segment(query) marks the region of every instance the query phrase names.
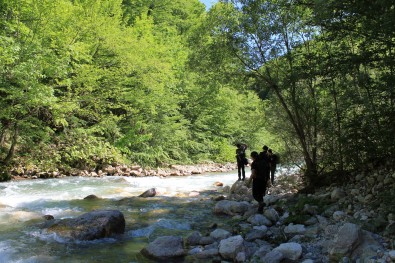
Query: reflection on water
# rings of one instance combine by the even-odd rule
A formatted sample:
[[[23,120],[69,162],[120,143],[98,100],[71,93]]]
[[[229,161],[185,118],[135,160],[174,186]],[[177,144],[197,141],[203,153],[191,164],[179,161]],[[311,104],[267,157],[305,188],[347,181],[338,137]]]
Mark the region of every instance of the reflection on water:
[[[184,236],[193,230],[204,229],[207,225],[200,223],[217,220],[211,211],[214,203],[210,199],[210,194],[220,189],[213,184],[218,181],[231,186],[237,177],[236,173],[215,173],[183,177],[169,177],[165,178],[153,177],[140,178],[130,177],[105,177],[101,178],[71,177],[57,179],[31,180],[0,183],[0,262],[105,262],[151,262],[141,256],[139,252],[148,242],[158,236],[174,234]],[[124,214],[126,222],[125,234],[119,237],[90,241],[73,241],[65,240],[54,234],[47,234],[41,230],[40,225],[44,222],[43,215],[52,215],[56,218],[62,218],[75,217],[81,214],[96,209],[118,209]],[[156,188],[158,195],[152,198],[142,198],[136,197],[150,188]],[[92,194],[99,196],[99,200],[84,200],[83,198]],[[191,191],[199,191],[200,195],[193,197],[188,197]]]

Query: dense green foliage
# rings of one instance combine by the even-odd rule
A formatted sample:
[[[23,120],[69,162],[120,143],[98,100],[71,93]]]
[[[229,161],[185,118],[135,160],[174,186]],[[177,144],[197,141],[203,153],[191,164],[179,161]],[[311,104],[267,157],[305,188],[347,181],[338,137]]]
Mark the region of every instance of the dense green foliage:
[[[165,165],[173,163],[191,163],[211,160],[217,162],[234,161],[234,143],[245,142],[251,149],[259,150],[264,143],[281,152],[282,162],[287,158],[304,165],[307,183],[314,184],[321,173],[348,171],[393,162],[395,158],[395,4],[389,0],[356,1],[350,0],[221,0],[207,12],[199,0],[77,0],[30,0],[22,1],[2,0],[0,7],[0,160],[3,165],[36,165],[42,168],[66,167],[93,168],[106,163],[120,162],[147,165]]]
[[[95,168],[107,163],[138,163],[142,165],[160,165],[209,161],[234,161],[235,143],[260,144],[259,135],[262,130],[262,103],[254,93],[235,89],[241,83],[236,81],[223,84],[207,76],[197,74],[187,68],[188,56],[191,52],[187,42],[191,29],[205,14],[204,5],[197,0],[156,1],[122,0],[59,0],[19,1],[5,0],[0,3],[0,159],[1,165],[33,167],[37,166],[41,169],[70,168]]]
[[[223,0],[211,9],[201,28],[212,51],[209,60],[199,60],[200,65],[197,70],[213,63],[220,64],[216,68],[223,68],[223,74],[242,75],[250,81],[250,88],[256,91],[262,99],[270,101],[267,107],[265,127],[268,131],[275,132],[286,141],[286,147],[295,158],[302,157],[305,169],[306,181],[314,185],[319,175],[333,170],[342,171],[373,167],[380,164],[393,164],[395,157],[395,91],[394,87],[395,39],[395,6],[393,1],[383,0],[365,1],[343,0],[339,1],[303,0]]]

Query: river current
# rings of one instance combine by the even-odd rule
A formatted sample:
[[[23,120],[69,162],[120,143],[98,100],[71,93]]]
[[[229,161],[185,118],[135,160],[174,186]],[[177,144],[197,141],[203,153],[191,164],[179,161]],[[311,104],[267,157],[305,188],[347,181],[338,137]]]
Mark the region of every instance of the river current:
[[[226,173],[211,173],[180,177],[168,177],[164,178],[154,177],[103,177],[99,178],[79,177],[69,177],[54,179],[43,179],[19,181],[0,183],[0,263],[11,262],[29,263],[38,262],[153,262],[141,256],[139,252],[148,242],[161,235],[179,235],[184,236],[194,230],[207,229],[211,224],[222,220],[212,213],[214,202],[210,201],[210,195],[222,188],[213,185],[217,182],[222,182],[224,186],[233,184],[237,178],[237,171]],[[43,215],[52,215],[57,219],[74,217],[96,209],[114,209],[119,210],[124,214],[126,222],[125,234],[119,237],[88,241],[75,241],[65,240],[54,234],[49,234],[42,230],[41,225],[44,221]],[[151,188],[156,188],[158,195],[152,198],[141,198],[137,196]],[[84,197],[92,194],[99,196],[100,200],[84,200]],[[246,171],[247,176],[251,173]]]

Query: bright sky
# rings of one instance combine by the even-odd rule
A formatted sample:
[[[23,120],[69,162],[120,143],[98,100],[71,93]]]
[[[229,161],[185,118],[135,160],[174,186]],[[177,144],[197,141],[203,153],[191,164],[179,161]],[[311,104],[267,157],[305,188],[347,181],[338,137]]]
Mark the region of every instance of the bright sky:
[[[213,4],[217,2],[217,0],[199,0],[206,5],[207,9],[209,9]]]

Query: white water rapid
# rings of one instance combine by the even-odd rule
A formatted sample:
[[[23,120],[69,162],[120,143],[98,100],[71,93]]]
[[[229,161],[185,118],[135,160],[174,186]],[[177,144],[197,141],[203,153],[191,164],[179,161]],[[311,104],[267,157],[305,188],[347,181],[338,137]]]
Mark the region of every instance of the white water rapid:
[[[0,183],[0,263],[19,262],[23,263],[48,262],[152,262],[140,256],[139,252],[155,234],[176,232],[181,234],[192,230],[192,226],[198,226],[203,218],[212,218],[212,203],[198,202],[204,195],[220,188],[213,184],[218,181],[230,186],[237,180],[237,172],[229,173],[213,173],[193,176],[160,178],[156,177],[105,177],[99,178],[77,177],[70,177],[55,179],[41,179]],[[124,214],[126,222],[125,234],[121,237],[81,242],[63,240],[60,236],[46,234],[39,226],[44,222],[43,215],[51,215],[58,219],[77,216],[95,209],[118,209]],[[138,198],[137,196],[151,188],[156,188],[158,195],[153,198]],[[83,200],[83,198],[92,194],[99,196],[101,200]],[[246,176],[250,174],[248,169]]]

